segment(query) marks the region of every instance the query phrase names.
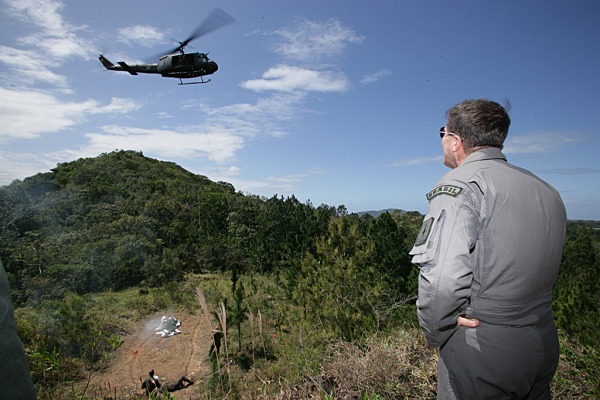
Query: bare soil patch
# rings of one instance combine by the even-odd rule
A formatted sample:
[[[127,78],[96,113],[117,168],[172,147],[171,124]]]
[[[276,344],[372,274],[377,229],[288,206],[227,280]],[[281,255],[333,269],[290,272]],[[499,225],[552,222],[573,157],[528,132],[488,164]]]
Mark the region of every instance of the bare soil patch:
[[[144,392],[141,388],[142,381],[146,379],[150,369],[154,369],[155,373],[159,378],[161,383],[165,381],[177,381],[182,375],[196,382],[192,386],[173,393],[178,400],[198,398],[197,391],[197,385],[202,383],[207,376],[209,370],[208,351],[212,342],[212,338],[209,326],[204,315],[181,314],[173,316],[183,322],[179,329],[182,333],[163,338],[154,331],[160,324],[160,319],[165,314],[156,314],[145,322],[133,333],[124,337],[124,342],[112,357],[109,366],[104,370],[93,375],[87,393],[111,393],[118,398],[125,395],[144,398]]]

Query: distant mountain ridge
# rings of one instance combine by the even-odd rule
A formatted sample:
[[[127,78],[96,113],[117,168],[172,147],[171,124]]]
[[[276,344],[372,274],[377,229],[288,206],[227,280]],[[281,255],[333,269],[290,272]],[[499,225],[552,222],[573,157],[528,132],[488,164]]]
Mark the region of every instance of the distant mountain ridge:
[[[380,215],[385,213],[387,212],[391,214],[395,212],[399,213],[401,215],[407,212],[407,211],[401,209],[391,208],[386,208],[388,209],[378,210],[376,211],[374,210],[357,212],[356,214],[360,216],[367,214],[368,214],[376,218]]]

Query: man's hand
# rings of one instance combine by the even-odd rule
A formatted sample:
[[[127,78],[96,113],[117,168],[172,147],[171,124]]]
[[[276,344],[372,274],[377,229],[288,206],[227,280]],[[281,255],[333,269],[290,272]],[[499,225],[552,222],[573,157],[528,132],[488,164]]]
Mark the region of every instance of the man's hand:
[[[472,318],[470,319],[459,316],[457,320],[458,327],[459,326],[464,326],[470,328],[476,328],[479,324],[480,323],[478,319]]]

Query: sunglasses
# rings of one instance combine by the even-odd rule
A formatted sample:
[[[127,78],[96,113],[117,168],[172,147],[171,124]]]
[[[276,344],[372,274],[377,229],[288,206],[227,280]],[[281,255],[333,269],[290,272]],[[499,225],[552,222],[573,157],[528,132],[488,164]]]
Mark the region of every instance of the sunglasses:
[[[446,135],[456,136],[462,139],[459,135],[451,132],[446,132],[445,130],[445,126],[442,126],[439,131],[440,138],[442,138]]]

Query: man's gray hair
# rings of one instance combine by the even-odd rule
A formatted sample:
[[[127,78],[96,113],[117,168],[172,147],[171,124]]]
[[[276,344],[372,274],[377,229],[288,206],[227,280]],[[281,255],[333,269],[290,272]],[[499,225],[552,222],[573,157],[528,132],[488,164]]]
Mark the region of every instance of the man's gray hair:
[[[447,130],[460,136],[464,144],[465,150],[482,147],[494,147],[502,149],[504,141],[508,133],[510,122],[510,118],[507,111],[510,109],[510,105],[507,101],[505,107],[493,101],[486,99],[477,99],[475,100],[466,100],[452,107],[446,112],[447,118]]]

